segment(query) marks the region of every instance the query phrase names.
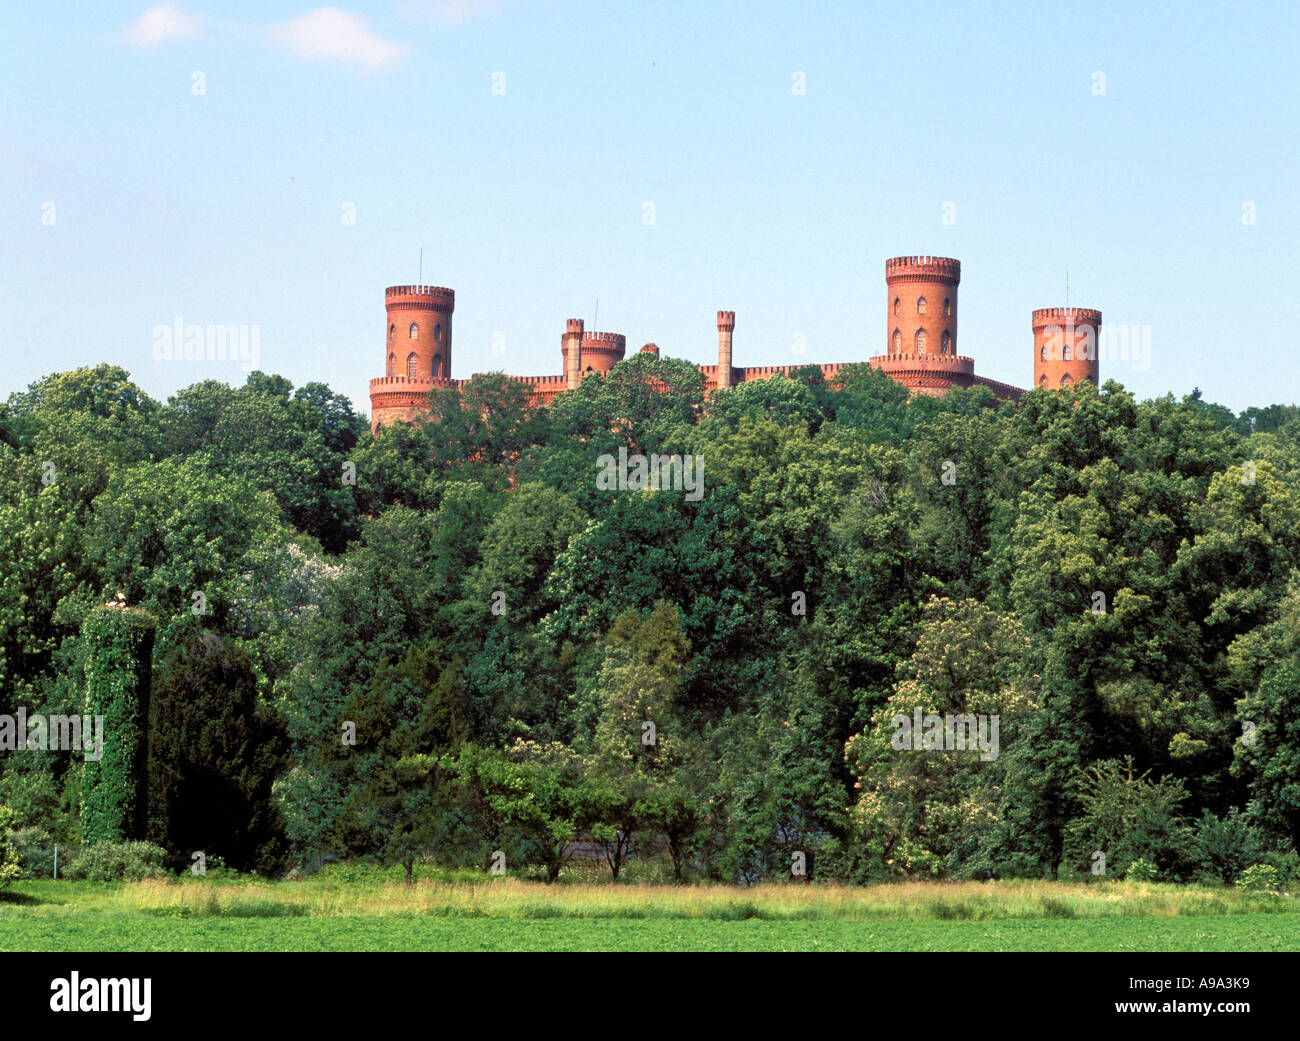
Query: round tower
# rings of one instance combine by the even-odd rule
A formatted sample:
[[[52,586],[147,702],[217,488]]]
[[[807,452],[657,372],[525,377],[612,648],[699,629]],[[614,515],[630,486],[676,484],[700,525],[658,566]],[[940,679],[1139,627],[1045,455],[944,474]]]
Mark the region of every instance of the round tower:
[[[385,375],[415,378],[449,379],[451,371],[452,319],[455,300],[454,290],[442,287],[407,285],[389,287],[385,290],[387,318]]]
[[[886,353],[872,358],[870,362],[917,394],[940,395],[955,386],[970,386],[974,381],[974,363],[972,358],[959,356],[957,352],[957,310],[961,265],[957,259],[921,255],[890,258],[886,262],[887,304]]]
[[[386,309],[384,375],[370,382],[372,430],[395,419],[408,419],[427,408],[428,394],[435,389],[454,386],[451,376],[452,322],[455,300],[454,290],[426,285],[398,285],[385,289]]]
[[[894,257],[886,261],[887,305],[887,355],[957,355],[957,297],[961,273],[959,260],[927,256]]]
[[[1034,386],[1050,389],[1070,386],[1081,381],[1099,385],[1098,343],[1102,316],[1101,311],[1074,307],[1036,309],[1032,313],[1032,327],[1034,339]]]
[[[607,372],[616,364],[624,359],[626,352],[626,337],[621,334],[583,330],[582,320],[569,320],[568,328],[563,338],[561,347],[566,374],[576,370],[578,382],[588,372]],[[575,332],[581,336],[579,350],[575,359],[571,348]],[[577,386],[575,381],[570,387]]]

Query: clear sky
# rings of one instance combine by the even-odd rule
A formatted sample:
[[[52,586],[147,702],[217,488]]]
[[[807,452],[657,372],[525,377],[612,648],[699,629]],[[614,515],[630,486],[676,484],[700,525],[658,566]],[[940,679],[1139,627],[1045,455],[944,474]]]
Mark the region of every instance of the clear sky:
[[[1023,387],[1032,381],[1031,309],[1068,302],[1103,311],[1105,325],[1141,326],[1151,338],[1149,368],[1102,357],[1102,370],[1144,397],[1201,390],[1234,409],[1300,398],[1300,173],[1297,6],[1288,0],[1246,5],[1091,3],[601,3],[594,0],[342,0],[342,8],[276,2],[72,3],[7,3],[0,19],[0,398],[51,372],[109,360],[159,399],[205,377],[243,383],[238,364],[154,360],[154,327],[175,322],[258,326],[263,370],[330,384],[368,412],[367,383],[384,369],[384,286],[415,281],[422,246],[424,281],[456,289],[453,376],[499,369],[522,375],[561,372],[560,339],[569,316],[700,363],[716,362],[716,310],[736,310],[735,365],[862,360],[886,350],[884,259],[919,252],[961,259],[960,346],[982,375]]]

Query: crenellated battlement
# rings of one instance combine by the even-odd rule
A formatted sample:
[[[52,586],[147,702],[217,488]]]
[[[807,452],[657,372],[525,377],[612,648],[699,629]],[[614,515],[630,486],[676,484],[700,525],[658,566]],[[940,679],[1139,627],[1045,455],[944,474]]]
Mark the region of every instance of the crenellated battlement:
[[[735,311],[717,311],[717,327],[719,331],[734,331],[735,325]]]
[[[586,331],[583,335],[583,345],[585,351],[588,347],[626,350],[626,335],[606,332]]]
[[[870,364],[887,372],[916,371],[939,372],[967,375],[974,375],[974,358],[966,356],[931,354],[900,354],[875,355],[868,360]]]
[[[937,282],[956,286],[960,282],[961,272],[960,261],[950,258],[922,255],[889,258],[886,262],[886,280],[889,285],[905,281],[920,281]]]
[[[400,285],[387,287],[385,293],[387,307],[400,306],[417,306],[440,311],[450,312],[454,310],[455,296],[454,289],[428,285]]]
[[[566,377],[562,374],[556,375],[528,376],[500,374],[502,378],[512,382],[540,386],[552,386],[563,389]],[[485,376],[487,373],[474,373],[473,377]]]
[[[1075,307],[1056,307],[1033,310],[1032,315],[1032,329],[1037,331],[1048,326],[1065,324],[1080,325],[1101,325],[1102,313],[1098,310]]]

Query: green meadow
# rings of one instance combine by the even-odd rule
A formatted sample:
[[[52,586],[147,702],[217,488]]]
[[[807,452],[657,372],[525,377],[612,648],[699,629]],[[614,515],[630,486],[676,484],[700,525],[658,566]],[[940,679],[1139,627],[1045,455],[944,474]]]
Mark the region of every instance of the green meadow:
[[[691,950],[822,951],[1107,951],[1300,950],[1300,899],[1293,895],[1147,883],[1101,882],[902,883],[865,887],[778,885],[752,887],[560,884],[446,875],[406,885],[386,873],[326,871],[308,880],[269,883],[236,879],[168,879],[126,883],[24,882],[0,895],[0,949],[7,951],[548,951]]]

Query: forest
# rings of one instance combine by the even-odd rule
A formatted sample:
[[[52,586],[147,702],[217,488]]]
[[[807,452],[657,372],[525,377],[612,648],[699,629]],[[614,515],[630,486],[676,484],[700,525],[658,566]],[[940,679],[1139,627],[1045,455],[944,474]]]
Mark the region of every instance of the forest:
[[[529,407],[522,386],[495,373],[433,395],[429,420],[379,429],[330,388],[254,371],[241,388],[204,380],[157,402],[112,364],[49,375],[0,407],[0,716],[80,714],[97,669],[90,639],[103,604],[124,604],[152,626],[143,817],[136,838],[177,871],[202,850],[208,862],[276,878],[306,870],[324,854],[403,866],[408,880],[428,863],[556,881],[579,855],[617,881],[634,867],[666,882],[1118,877],[1231,883],[1251,871],[1286,882],[1300,873],[1300,408],[1277,404],[1237,413],[1193,395],[1140,401],[1114,381],[998,402],[980,388],[921,398],[864,364],[827,383],[815,368],[706,394],[694,364],[640,353],[542,407]],[[88,845],[85,756],[9,746],[0,749],[0,836],[10,871],[32,873],[50,845]],[[700,459],[702,493],[599,482],[599,458],[620,452]],[[957,715],[997,721],[998,754],[898,738],[898,721]]]

